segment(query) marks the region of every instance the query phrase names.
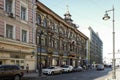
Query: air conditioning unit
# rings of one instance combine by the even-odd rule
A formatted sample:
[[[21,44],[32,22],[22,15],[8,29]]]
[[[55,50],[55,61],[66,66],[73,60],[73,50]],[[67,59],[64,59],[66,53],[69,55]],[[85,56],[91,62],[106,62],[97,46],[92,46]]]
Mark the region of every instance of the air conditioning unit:
[[[8,12],[8,16],[12,18],[14,17],[12,12]]]

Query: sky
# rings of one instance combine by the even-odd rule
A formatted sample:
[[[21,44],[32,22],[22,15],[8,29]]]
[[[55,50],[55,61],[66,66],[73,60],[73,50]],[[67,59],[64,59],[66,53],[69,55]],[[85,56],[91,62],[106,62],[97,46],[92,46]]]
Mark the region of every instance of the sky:
[[[113,24],[112,20],[113,16],[113,11],[108,12],[108,14],[111,18],[110,19],[106,21],[102,20],[102,19],[104,15],[106,10],[111,10],[113,7],[113,5],[115,9],[114,13],[115,11],[114,17],[115,15],[115,52],[117,52],[120,48],[120,0],[40,0],[40,2],[41,2],[48,7],[57,14],[63,18],[64,18],[64,14],[66,13],[67,9],[66,5],[67,6],[68,4],[69,11],[72,16],[73,23],[78,24],[80,26],[79,30],[83,28],[87,28],[87,27],[91,26],[94,31],[97,32],[98,32],[100,38],[103,42],[103,57],[107,57],[108,52],[109,53],[112,53],[113,51],[113,27],[112,23]]]

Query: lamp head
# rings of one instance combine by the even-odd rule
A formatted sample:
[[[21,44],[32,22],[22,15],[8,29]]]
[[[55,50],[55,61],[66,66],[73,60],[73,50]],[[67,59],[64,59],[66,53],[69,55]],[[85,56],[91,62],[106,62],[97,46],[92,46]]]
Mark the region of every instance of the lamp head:
[[[106,13],[103,18],[103,20],[107,20],[110,19],[110,15],[109,17],[107,13]]]

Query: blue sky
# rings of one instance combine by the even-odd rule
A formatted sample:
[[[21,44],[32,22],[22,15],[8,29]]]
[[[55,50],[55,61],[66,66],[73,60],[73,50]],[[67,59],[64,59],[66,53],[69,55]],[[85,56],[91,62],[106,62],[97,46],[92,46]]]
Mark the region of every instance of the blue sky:
[[[63,18],[65,17],[63,16],[66,12],[67,8],[66,7],[67,4],[69,7],[69,12],[70,12],[72,16],[73,22],[77,24],[82,28],[88,27],[91,26],[95,32],[98,32],[100,37],[103,42],[103,54],[104,54],[103,56],[105,57],[107,53],[112,53],[113,48],[112,41],[112,37],[113,37],[112,33],[113,29],[112,24],[112,12],[110,12],[108,13],[111,18],[111,19],[107,21],[103,21],[102,18],[104,15],[106,10],[108,10],[112,9],[112,8],[114,4],[115,12],[115,44],[116,42],[115,47],[115,48],[116,53],[119,48],[120,50],[120,5],[119,7],[120,3],[120,0],[40,0],[40,2],[41,2],[51,9],[52,10],[57,14]]]

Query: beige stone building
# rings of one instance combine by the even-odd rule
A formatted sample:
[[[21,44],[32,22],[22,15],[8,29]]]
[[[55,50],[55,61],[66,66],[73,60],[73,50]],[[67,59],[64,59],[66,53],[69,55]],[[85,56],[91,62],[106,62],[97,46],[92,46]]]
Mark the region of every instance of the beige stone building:
[[[0,64],[16,64],[22,66],[25,70],[26,65],[29,64],[29,66],[30,70],[34,70],[36,67],[36,60],[34,54],[36,52],[35,39],[35,11],[36,13],[35,5],[36,7],[35,2],[37,0],[0,0]]]
[[[87,43],[88,37],[87,37],[77,29],[78,26],[72,22],[71,15],[69,11],[67,10],[68,11],[64,14],[65,18],[64,19],[62,18],[50,9],[40,2],[38,0],[37,2],[36,21],[37,19],[36,23],[37,31],[36,29],[37,35],[37,40],[36,38],[37,46],[38,58],[37,60],[39,65],[40,61],[40,57],[41,58],[42,66],[44,67],[58,65],[56,66],[60,66],[64,64],[67,65],[71,65],[76,66],[82,64],[83,64],[83,60],[87,59],[86,58],[87,50]],[[41,51],[41,57],[39,56],[40,54]],[[41,33],[42,30],[42,35]]]

